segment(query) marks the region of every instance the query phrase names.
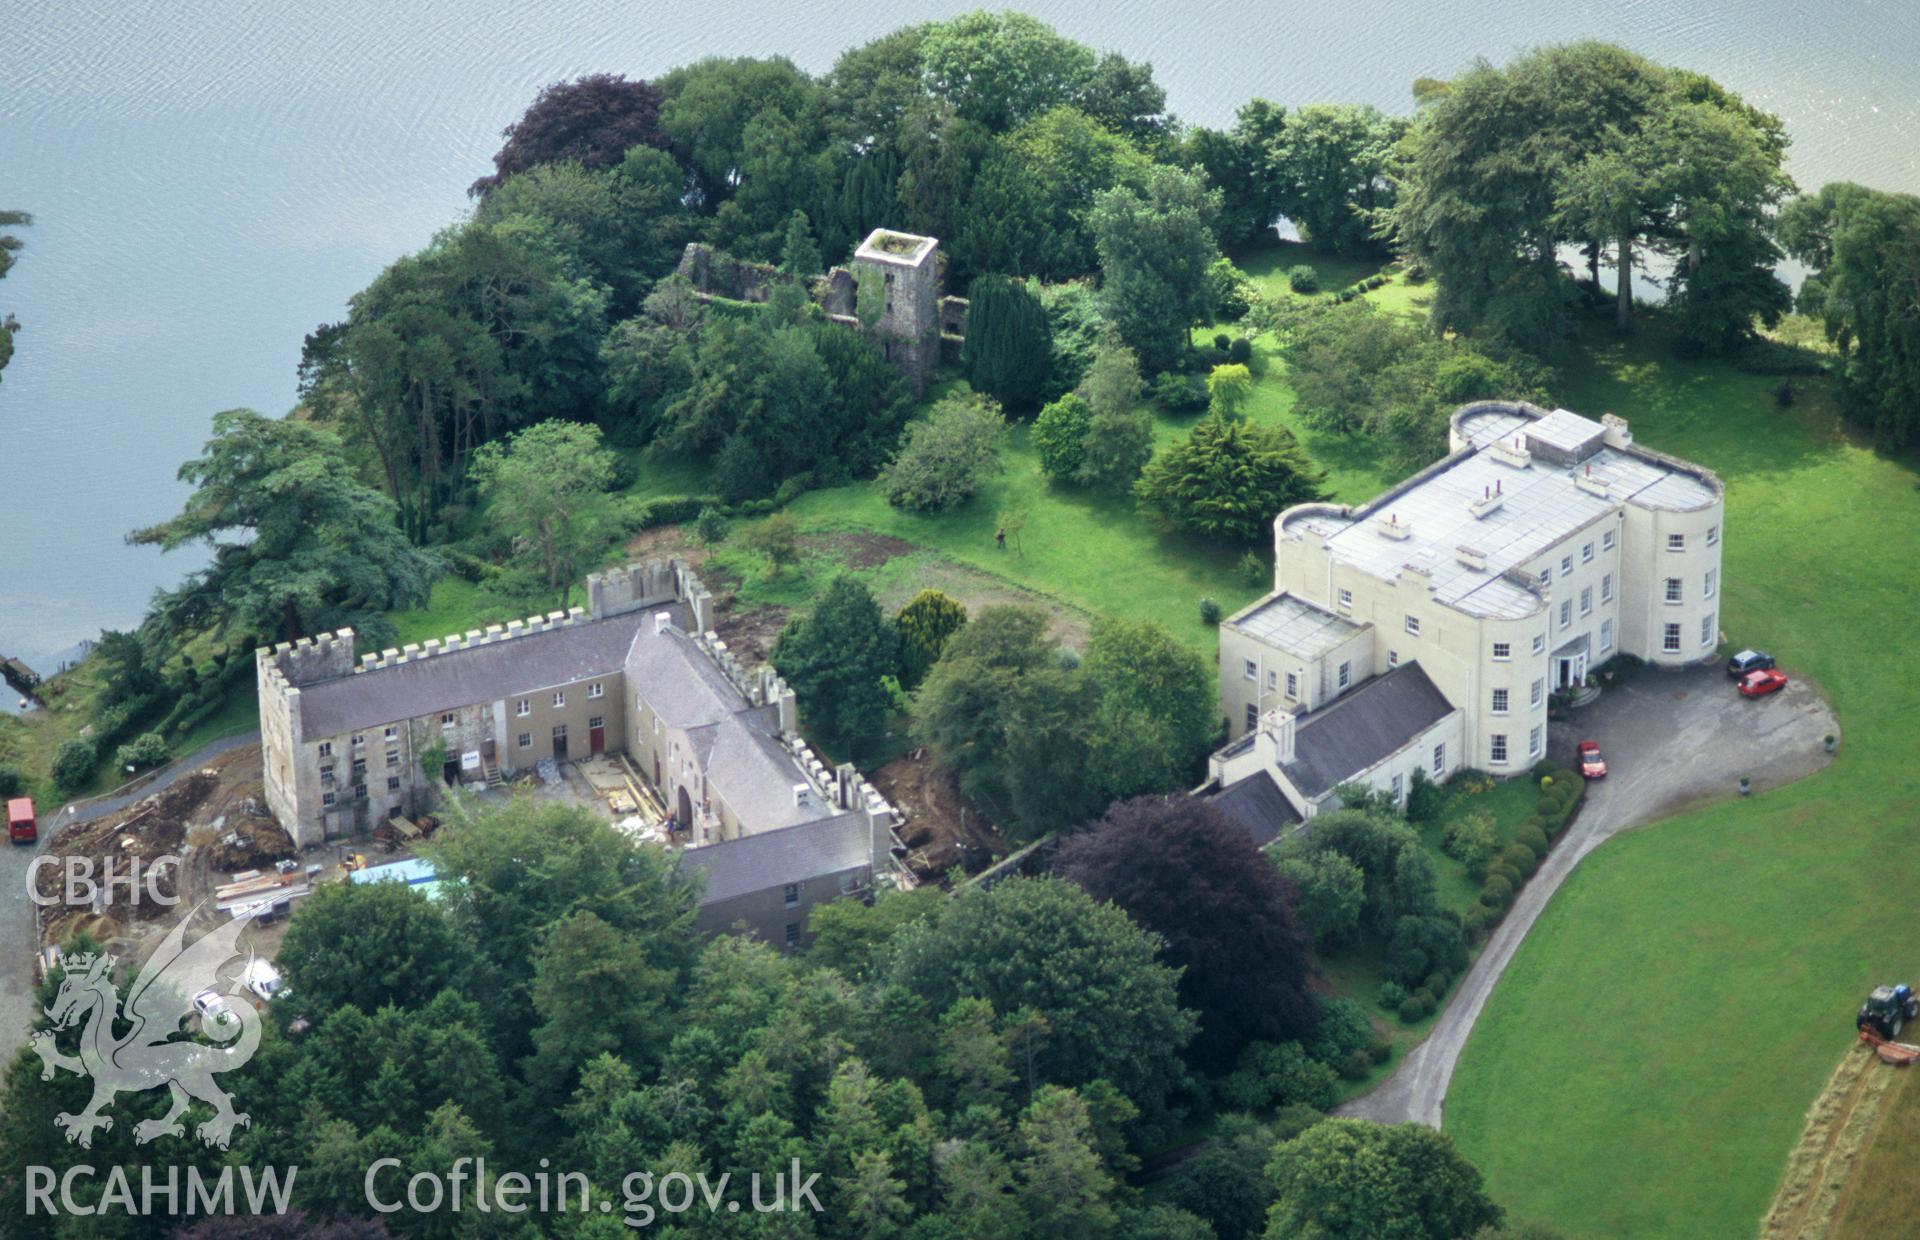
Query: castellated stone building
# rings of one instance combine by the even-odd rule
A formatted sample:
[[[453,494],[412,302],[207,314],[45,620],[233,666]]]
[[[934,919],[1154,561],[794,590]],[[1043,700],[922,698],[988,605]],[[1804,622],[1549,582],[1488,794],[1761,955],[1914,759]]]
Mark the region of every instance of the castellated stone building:
[[[1712,658],[1719,643],[1724,488],[1711,470],[1636,445],[1627,422],[1609,414],[1597,422],[1567,410],[1488,400],[1461,407],[1450,419],[1450,454],[1364,506],[1306,503],[1275,518],[1275,591],[1221,623],[1220,698],[1232,740],[1212,758],[1208,790],[1266,835],[1338,804],[1332,790],[1342,782],[1362,782],[1404,801],[1416,770],[1438,783],[1465,766],[1504,776],[1525,772],[1545,755],[1549,696],[1582,685],[1590,670],[1623,652],[1657,666],[1676,667]]]
[[[799,945],[811,905],[896,881],[895,811],[848,764],[829,770],[796,733],[796,696],[771,667],[744,668],[711,630],[712,599],[689,567],[671,560],[596,574],[587,581],[587,605],[396,649],[359,654],[351,629],[258,650],[256,656],[267,801],[282,825],[304,847],[366,830],[388,816],[422,814],[434,804],[443,783],[504,783],[550,759],[560,763],[603,753],[623,753],[659,793],[670,814],[672,841],[707,880],[699,924],[717,932],[744,921],[772,943]]]

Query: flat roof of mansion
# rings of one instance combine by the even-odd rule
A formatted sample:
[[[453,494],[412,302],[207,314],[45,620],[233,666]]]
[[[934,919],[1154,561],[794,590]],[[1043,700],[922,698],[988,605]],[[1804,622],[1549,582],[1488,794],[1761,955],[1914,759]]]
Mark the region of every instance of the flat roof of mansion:
[[[1228,625],[1266,643],[1309,659],[1325,654],[1360,631],[1359,626],[1340,616],[1290,594],[1282,593],[1264,598],[1228,619]]]
[[[1283,518],[1285,530],[1321,536],[1336,559],[1388,581],[1410,568],[1430,575],[1434,600],[1471,615],[1514,620],[1534,613],[1542,604],[1533,583],[1515,570],[1581,529],[1612,514],[1622,504],[1681,512],[1716,503],[1720,494],[1706,471],[1641,449],[1599,446],[1576,464],[1556,465],[1536,451],[1521,465],[1499,447],[1522,435],[1563,450],[1598,441],[1603,426],[1564,409],[1546,413],[1492,403],[1460,416],[1457,425],[1469,444],[1361,507],[1349,510],[1314,504]],[[1398,538],[1380,531],[1382,523],[1400,531]],[[1463,549],[1482,567],[1471,566],[1460,557]]]

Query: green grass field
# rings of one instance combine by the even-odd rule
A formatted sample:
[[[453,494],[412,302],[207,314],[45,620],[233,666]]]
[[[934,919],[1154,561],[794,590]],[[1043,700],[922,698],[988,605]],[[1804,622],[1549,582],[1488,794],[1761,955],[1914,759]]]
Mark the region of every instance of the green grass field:
[[[1554,898],[1493,995],[1463,1055],[1446,1104],[1446,1126],[1518,1216],[1543,1219],[1574,1236],[1749,1236],[1767,1205],[1805,1110],[1851,1039],[1851,1011],[1871,984],[1920,972],[1920,949],[1904,936],[1920,790],[1910,739],[1920,700],[1920,629],[1911,620],[1920,604],[1920,478],[1912,465],[1848,441],[1821,387],[1807,383],[1795,409],[1774,407],[1771,380],[1718,365],[1669,363],[1653,341],[1620,346],[1596,331],[1559,394],[1574,409],[1628,415],[1638,441],[1713,466],[1728,486],[1724,626],[1733,642],[1771,649],[1791,674],[1812,678],[1833,698],[1845,736],[1835,763],[1823,774],[1774,792],[1689,813],[1611,841],[1583,864]]]

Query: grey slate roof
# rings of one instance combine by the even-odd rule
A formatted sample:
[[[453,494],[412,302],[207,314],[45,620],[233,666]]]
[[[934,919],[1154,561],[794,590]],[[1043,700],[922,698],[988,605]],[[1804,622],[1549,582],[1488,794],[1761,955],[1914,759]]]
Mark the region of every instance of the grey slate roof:
[[[1228,787],[1209,794],[1206,799],[1231,819],[1245,827],[1256,845],[1263,846],[1273,840],[1285,829],[1303,821],[1266,770],[1260,770]]]
[[[774,886],[837,874],[872,864],[870,827],[859,814],[847,813],[828,819],[763,832],[682,852],[681,865],[706,874],[706,892],[701,904],[712,904],[769,889]]]
[[[626,654],[625,667],[628,681],[668,727],[690,730],[722,721],[743,708],[740,694],[723,673],[689,635],[674,627],[657,633],[650,618]]]
[[[1295,759],[1282,768],[1300,793],[1311,800],[1370,768],[1410,742],[1417,735],[1455,710],[1415,661],[1393,669],[1299,720],[1295,732]]]
[[[367,669],[303,687],[298,698],[304,735],[314,740],[527,694],[599,675],[616,675],[641,625],[653,623],[649,615],[630,613],[601,620],[581,622],[412,659],[402,664]]]

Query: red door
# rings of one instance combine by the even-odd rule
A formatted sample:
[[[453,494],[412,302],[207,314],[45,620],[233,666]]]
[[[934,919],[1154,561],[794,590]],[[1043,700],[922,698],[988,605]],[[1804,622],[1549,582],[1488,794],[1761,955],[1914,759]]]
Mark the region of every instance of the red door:
[[[602,717],[593,717],[590,721],[590,754],[597,755],[603,752],[605,745],[605,729]]]

